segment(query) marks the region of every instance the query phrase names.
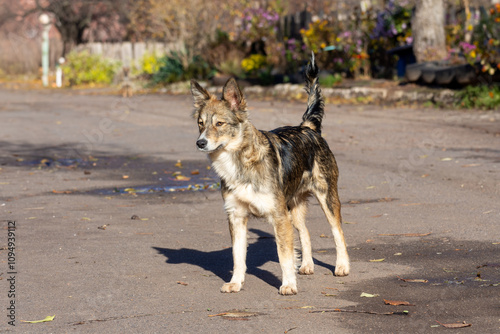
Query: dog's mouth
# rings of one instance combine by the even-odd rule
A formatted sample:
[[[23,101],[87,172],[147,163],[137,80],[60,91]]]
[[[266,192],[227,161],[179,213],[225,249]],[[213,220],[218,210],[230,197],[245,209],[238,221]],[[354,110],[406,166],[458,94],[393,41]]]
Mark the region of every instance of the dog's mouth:
[[[202,148],[198,147],[198,151],[199,150],[206,153],[211,153],[216,152],[223,148],[224,146],[225,145],[221,144],[219,146],[214,149]]]

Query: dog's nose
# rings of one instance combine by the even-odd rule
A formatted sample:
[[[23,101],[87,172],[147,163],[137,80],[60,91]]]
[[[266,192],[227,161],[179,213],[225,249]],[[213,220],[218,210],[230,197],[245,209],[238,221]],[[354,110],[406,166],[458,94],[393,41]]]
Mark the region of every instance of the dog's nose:
[[[197,141],[196,144],[199,149],[203,149],[207,146],[207,142],[208,143],[206,139],[201,139]]]

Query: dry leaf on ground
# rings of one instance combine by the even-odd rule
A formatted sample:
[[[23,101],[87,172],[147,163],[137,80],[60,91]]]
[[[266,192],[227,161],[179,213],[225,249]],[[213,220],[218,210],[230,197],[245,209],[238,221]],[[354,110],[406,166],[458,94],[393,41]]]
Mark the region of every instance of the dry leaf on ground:
[[[465,322],[465,321],[461,323],[453,323],[445,324],[438,321],[435,322],[437,322],[442,326],[446,328],[460,328],[469,327],[473,325]]]
[[[414,306],[414,304],[412,304],[406,301],[402,301],[388,300],[384,299],[384,303],[387,305],[392,305],[396,306],[400,305],[409,306]]]

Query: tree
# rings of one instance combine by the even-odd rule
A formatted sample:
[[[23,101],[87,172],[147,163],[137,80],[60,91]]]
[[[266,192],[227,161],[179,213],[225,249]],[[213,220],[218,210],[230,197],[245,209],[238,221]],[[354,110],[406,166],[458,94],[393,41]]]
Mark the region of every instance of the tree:
[[[123,38],[125,31],[124,26],[127,22],[127,12],[128,0],[36,0],[25,3],[17,13],[17,18],[24,18],[31,15],[39,14],[43,12],[51,14],[54,20],[54,25],[59,32],[63,43],[63,54],[66,54],[74,46],[85,42],[91,39],[119,40]]]
[[[416,0],[416,10],[412,21],[413,41],[413,50],[418,62],[441,60],[445,59],[447,56],[446,42],[444,26],[444,21],[445,17],[443,0]]]

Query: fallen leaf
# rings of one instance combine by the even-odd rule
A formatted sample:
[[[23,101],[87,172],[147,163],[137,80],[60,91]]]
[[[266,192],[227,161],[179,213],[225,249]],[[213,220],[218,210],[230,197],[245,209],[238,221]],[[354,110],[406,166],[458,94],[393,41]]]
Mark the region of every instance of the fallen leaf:
[[[392,255],[396,256],[400,256],[403,254],[401,253],[396,253]]]
[[[134,193],[137,191],[133,188],[127,188],[123,190],[126,192],[130,193]]]
[[[302,309],[315,308],[315,306],[301,306],[303,307],[299,307]]]
[[[182,168],[183,167],[182,164],[181,160],[177,160],[177,164],[176,162],[175,167]]]
[[[52,192],[56,194],[70,194],[73,192],[71,191],[61,191],[53,190]]]
[[[129,175],[122,175],[122,179],[128,179],[129,177]]]
[[[429,281],[425,279],[405,279],[398,276],[397,276],[399,280],[401,280],[405,282],[420,283],[426,283]]]
[[[82,217],[81,220],[86,220],[90,221],[91,219],[87,217]]]
[[[376,187],[374,186],[370,186],[366,187],[366,189],[373,189]]]
[[[410,306],[414,306],[414,304],[410,304],[409,302],[405,301],[400,301],[388,300],[384,299],[384,303],[387,305],[393,305],[395,306],[399,305]]]
[[[397,236],[412,237],[427,236],[431,234],[432,233],[405,233],[401,234],[378,234],[378,236]]]
[[[381,312],[368,311],[348,309],[327,309],[325,310],[309,311],[309,313],[319,313],[336,312],[357,313],[369,314],[382,315],[409,315],[409,311],[405,310],[401,312],[389,312],[379,313]]]
[[[103,230],[106,230],[107,225],[103,225],[96,228]]]
[[[178,181],[188,181],[192,178],[188,177],[181,175],[177,175],[175,179]]]
[[[324,234],[322,234],[321,233],[320,238],[328,238],[328,236]]]
[[[477,163],[473,163],[471,164],[467,164],[460,166],[463,167],[472,167],[481,166],[481,164]]]
[[[191,171],[191,175],[196,175],[200,174],[199,170],[197,169]]]
[[[441,161],[450,161],[454,159],[448,157],[446,158],[442,158]]]
[[[55,315],[53,316],[47,316],[45,319],[33,321],[29,321],[21,320],[21,322],[30,323],[39,323],[53,321],[55,317]]]
[[[176,283],[180,285],[187,286],[188,284],[188,283],[181,281],[177,281]]]
[[[364,297],[371,298],[379,296],[378,294],[371,294],[363,292],[362,292],[360,296],[360,297]]]
[[[454,323],[444,324],[436,320],[440,325],[446,328],[461,328],[473,326],[471,325],[473,324],[469,324],[464,321],[465,322],[459,323]]]
[[[212,317],[219,316],[229,318],[246,318],[256,316],[260,314],[256,312],[241,311],[237,310],[232,310],[234,311],[229,311],[213,315],[209,315],[207,316]]]
[[[370,262],[382,262],[386,259],[384,258],[380,258],[382,259],[374,259],[368,261]]]

